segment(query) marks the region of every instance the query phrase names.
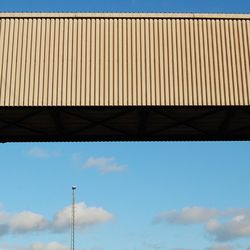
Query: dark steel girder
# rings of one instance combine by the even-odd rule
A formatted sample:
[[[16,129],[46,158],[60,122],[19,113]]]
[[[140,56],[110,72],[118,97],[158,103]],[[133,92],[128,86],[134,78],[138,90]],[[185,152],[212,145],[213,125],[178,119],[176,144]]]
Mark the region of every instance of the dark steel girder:
[[[204,141],[235,140],[250,140],[250,107],[157,107],[152,107],[48,107],[0,108],[0,142],[24,142],[47,141],[189,141],[200,140]]]

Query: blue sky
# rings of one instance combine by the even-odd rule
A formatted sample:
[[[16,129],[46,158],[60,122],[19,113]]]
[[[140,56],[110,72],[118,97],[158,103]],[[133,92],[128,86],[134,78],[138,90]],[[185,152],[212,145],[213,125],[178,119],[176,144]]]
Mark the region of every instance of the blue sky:
[[[5,227],[0,228],[0,249],[64,250],[63,246],[68,246],[70,241],[67,207],[71,201],[71,185],[77,185],[76,199],[79,222],[76,238],[77,249],[130,250],[139,250],[208,249],[248,249],[250,245],[249,229],[250,205],[249,193],[250,185],[250,171],[249,160],[250,144],[246,142],[219,142],[181,143],[34,143],[0,144],[1,167],[0,188],[2,223]],[[31,213],[26,215],[23,211]]]
[[[169,12],[211,12],[234,13],[250,13],[250,7],[249,0],[175,0],[70,0],[1,0],[0,11],[54,11],[56,12],[61,11],[66,12],[70,11],[77,12],[85,11],[98,12]]]
[[[71,195],[71,185],[77,185],[76,193],[78,226],[76,238],[76,250],[250,250],[250,201],[249,197],[250,183],[250,163],[249,159],[250,143],[246,142],[194,143],[161,143],[17,143],[0,145],[1,172],[0,179],[0,250],[66,250],[70,242],[69,222]],[[0,11],[50,11],[79,12],[83,11],[100,12],[203,12],[250,13],[250,0],[229,1],[199,0],[182,0],[162,1],[158,0],[84,1],[41,1],[1,0]]]

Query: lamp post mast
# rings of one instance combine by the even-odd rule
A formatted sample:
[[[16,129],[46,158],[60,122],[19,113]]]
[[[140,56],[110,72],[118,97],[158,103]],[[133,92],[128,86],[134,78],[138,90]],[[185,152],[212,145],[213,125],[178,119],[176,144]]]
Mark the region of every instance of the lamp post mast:
[[[71,250],[75,250],[75,244],[74,246],[75,241],[74,243],[75,239],[75,194],[76,186],[72,186],[72,217],[71,232]]]

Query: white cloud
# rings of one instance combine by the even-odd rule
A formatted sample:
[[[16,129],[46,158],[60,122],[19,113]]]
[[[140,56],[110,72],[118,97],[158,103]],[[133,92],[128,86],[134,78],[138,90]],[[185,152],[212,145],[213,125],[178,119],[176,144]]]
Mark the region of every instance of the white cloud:
[[[9,233],[16,234],[20,234],[24,233],[41,231],[46,229],[48,225],[47,221],[42,215],[34,213],[27,211],[23,211],[19,213],[13,214],[8,213],[1,211],[0,212],[0,236]]]
[[[14,250],[27,250],[27,247],[26,249],[22,247],[16,245],[10,244],[6,244],[2,243],[1,245],[0,243],[0,250],[11,250],[9,249]]]
[[[64,208],[56,213],[53,220],[49,221],[43,216],[39,214],[28,211],[24,211],[17,213],[13,214],[2,211],[0,211],[0,236],[8,234],[22,234],[43,231],[63,232],[70,229],[71,221],[72,208],[73,207],[69,206]],[[113,217],[113,215],[107,211],[102,208],[94,207],[89,207],[84,203],[82,202],[75,205],[76,219],[76,225],[77,229],[83,229],[110,221]]]
[[[248,212],[244,213],[238,214],[231,218],[227,221],[211,220],[207,223],[206,228],[208,233],[215,237],[216,241],[226,241],[238,238],[250,238],[250,212]]]
[[[42,243],[35,243],[29,246],[23,247],[25,246],[21,246],[9,244],[1,244],[0,246],[0,250],[35,250],[67,250],[70,248],[57,242],[51,242],[46,244]]]
[[[221,215],[221,213],[219,210],[215,209],[199,207],[194,206],[196,207],[187,207],[183,208],[180,212],[175,211],[177,210],[171,211],[169,211],[162,213],[156,217],[154,221],[157,223],[164,222],[170,223],[173,224],[198,224],[206,222],[210,219],[217,217]]]
[[[236,248],[231,245],[223,244],[217,244],[213,245],[213,246],[206,249],[207,250],[235,250]]]
[[[176,211],[168,211],[161,214],[155,217],[154,222],[157,223],[163,223],[184,225],[197,224],[204,224],[207,233],[214,238],[217,242],[228,241],[239,238],[250,238],[250,210],[246,209],[230,209],[221,211],[221,210],[211,208],[193,207],[187,207],[178,212]]]
[[[113,157],[108,157],[110,158],[104,157],[98,157],[100,158],[94,157],[89,157],[85,163],[84,162],[83,168],[87,169],[90,168],[96,168],[100,173],[105,174],[113,172],[122,172],[126,170],[126,166],[115,163],[115,158]]]
[[[193,250],[195,249],[182,248],[174,248],[172,249],[170,250]]]
[[[89,207],[84,203],[82,202],[75,205],[75,211],[76,211],[75,215],[76,227],[80,229],[85,229],[91,226],[92,226],[110,221],[113,217],[113,215],[102,208],[93,207]],[[68,206],[63,209],[56,214],[52,223],[53,225],[53,229],[56,231],[63,231],[69,229],[70,227],[72,211],[72,207]]]
[[[215,219],[211,219],[207,224],[207,226],[206,226],[208,231],[213,231],[217,230],[220,226],[220,222],[219,221]]]
[[[47,244],[39,243],[35,243],[31,245],[31,246],[26,249],[28,250],[67,250],[70,248],[68,247],[67,247],[57,242],[52,242]]]
[[[16,233],[24,233],[32,231],[40,231],[46,229],[48,225],[48,223],[47,221],[42,215],[34,213],[28,211],[24,211],[22,212],[21,212],[12,216],[11,217],[9,223],[10,231]]]
[[[9,228],[7,224],[3,224],[1,221],[0,228],[0,236],[2,236],[8,233],[9,233]]]
[[[31,148],[28,152],[28,155],[32,157],[39,158],[47,158],[58,157],[60,156],[60,152],[56,151],[49,151],[45,149],[43,149],[39,147],[35,147]]]
[[[28,246],[22,246],[14,244],[8,244],[0,243],[0,250],[68,250],[69,248],[69,246],[67,246],[58,242],[54,241],[54,242],[45,243],[37,242],[32,244]],[[83,248],[76,248],[76,250],[103,250],[102,248],[98,248],[94,247],[95,248],[87,248],[89,249]]]
[[[158,243],[160,242],[157,243],[153,242],[155,243],[151,242],[143,242],[143,247],[147,249],[154,250],[161,250],[166,249],[165,244],[163,243]]]

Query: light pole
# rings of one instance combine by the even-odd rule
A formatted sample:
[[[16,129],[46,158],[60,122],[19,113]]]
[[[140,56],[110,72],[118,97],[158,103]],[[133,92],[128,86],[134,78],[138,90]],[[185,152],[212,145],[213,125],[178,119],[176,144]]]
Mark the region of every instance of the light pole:
[[[71,250],[75,250],[74,242],[75,240],[75,194],[76,186],[72,186],[72,217],[71,232]]]

